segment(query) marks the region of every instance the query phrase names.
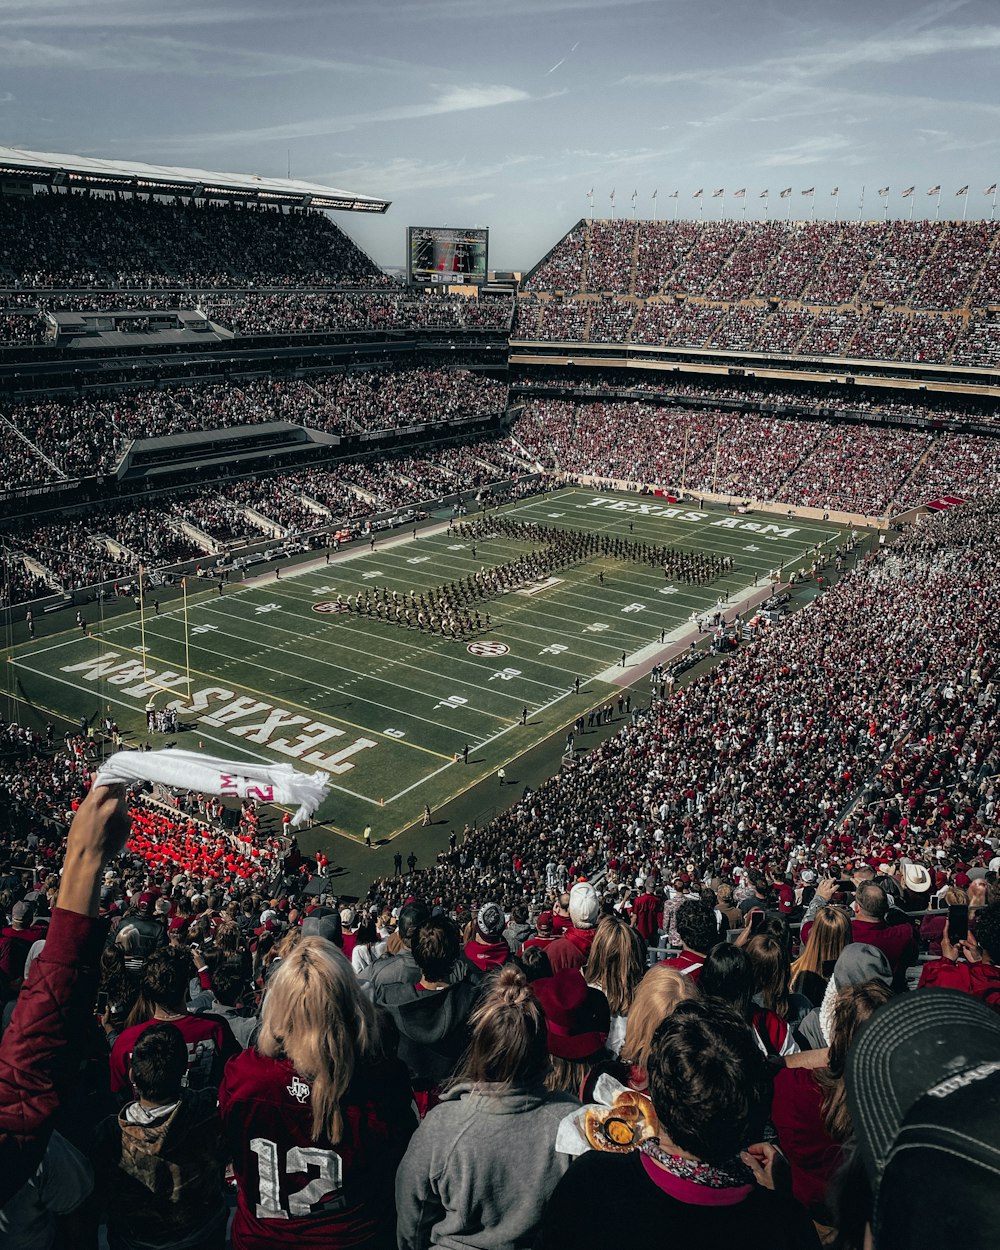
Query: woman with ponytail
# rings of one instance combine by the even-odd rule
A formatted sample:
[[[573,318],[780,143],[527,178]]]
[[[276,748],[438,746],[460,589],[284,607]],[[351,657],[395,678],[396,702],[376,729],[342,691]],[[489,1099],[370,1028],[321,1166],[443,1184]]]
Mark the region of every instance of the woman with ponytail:
[[[406,1071],[397,1060],[384,1057],[377,1013],[341,952],[323,937],[303,937],[279,963],[268,983],[257,1044],[241,1053],[227,1066],[219,1095],[219,1107],[238,1186],[237,1210],[231,1233],[234,1250],[277,1250],[288,1246],[380,1250],[392,1244],[394,1229],[393,1175],[416,1123]]]
[[[470,1019],[473,1038],[440,1104],[429,1112],[412,1139],[396,1177],[398,1250],[417,1250],[440,1245],[460,1245],[471,1250],[492,1250],[533,1244],[546,1201],[571,1159],[553,1150],[558,1123],[580,1105],[576,1098],[544,1089],[549,1065],[546,1019],[522,970],[510,963],[493,975],[487,992]]]

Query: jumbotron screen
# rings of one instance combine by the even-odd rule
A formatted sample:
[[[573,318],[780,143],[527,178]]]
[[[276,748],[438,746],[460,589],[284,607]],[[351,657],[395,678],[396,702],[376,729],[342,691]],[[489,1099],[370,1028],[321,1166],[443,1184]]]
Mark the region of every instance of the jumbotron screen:
[[[413,286],[448,285],[478,285],[487,282],[488,254],[488,229],[478,229],[411,227],[407,231],[408,283]]]

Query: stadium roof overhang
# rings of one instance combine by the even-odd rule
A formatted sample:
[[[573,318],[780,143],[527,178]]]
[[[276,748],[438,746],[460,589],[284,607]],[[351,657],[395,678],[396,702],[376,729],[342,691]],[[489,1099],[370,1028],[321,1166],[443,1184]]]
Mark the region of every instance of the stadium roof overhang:
[[[390,205],[388,201],[294,179],[266,178],[253,174],[233,174],[186,168],[30,151],[0,146],[0,181],[14,179],[73,189],[114,190],[140,194],[167,195],[355,212],[384,213]]]

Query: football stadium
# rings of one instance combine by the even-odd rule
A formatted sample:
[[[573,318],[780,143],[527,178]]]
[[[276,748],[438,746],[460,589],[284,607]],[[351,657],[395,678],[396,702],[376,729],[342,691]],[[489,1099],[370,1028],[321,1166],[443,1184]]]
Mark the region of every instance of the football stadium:
[[[395,208],[396,163],[346,189],[323,177],[231,172],[188,164],[209,146],[170,138],[137,157],[0,146],[0,404],[3,679],[0,713],[1,1245],[60,1250],[394,1250],[606,1247],[615,1237],[787,1250],[995,1246],[995,1178],[1000,1149],[1000,888],[997,515],[1000,504],[1000,224],[990,168],[966,186],[861,187],[857,206],[814,186],[699,189],[653,192],[647,211],[596,211],[591,189],[517,268],[497,269],[512,214],[481,222],[494,193],[455,198],[450,225],[432,198]],[[453,107],[493,108],[488,88],[456,89],[425,110],[350,114],[342,129],[421,116],[430,137]],[[978,55],[989,32],[947,26],[941,47]],[[900,55],[928,55],[927,33],[898,36]],[[392,237],[399,270],[369,240]]]

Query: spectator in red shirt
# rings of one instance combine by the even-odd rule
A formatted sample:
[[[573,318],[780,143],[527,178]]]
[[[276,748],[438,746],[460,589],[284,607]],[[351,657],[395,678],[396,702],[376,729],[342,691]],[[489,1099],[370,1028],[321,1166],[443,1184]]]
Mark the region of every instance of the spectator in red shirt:
[[[260,1040],[228,1065],[218,1099],[224,1134],[237,1179],[237,1209],[232,1230],[233,1250],[282,1250],[291,1244],[307,1249],[350,1244],[356,1250],[381,1250],[394,1243],[396,1213],[394,1195],[394,1175],[416,1124],[410,1088],[401,1065],[385,1058],[378,1014],[361,989],[349,964],[329,941],[304,936],[276,971],[264,999]]]
[[[678,910],[676,917],[676,927],[682,943],[682,949],[679,954],[660,962],[664,966],[674,968],[697,983],[708,952],[716,945],[718,938],[718,926],[714,915],[699,902],[685,901]]]
[[[970,994],[1000,1012],[1000,903],[995,903],[977,913],[976,936],[970,935],[960,942],[953,943],[946,929],[941,938],[941,958],[922,967],[919,988],[932,987],[955,989]]]
[[[889,906],[889,900],[885,892],[873,882],[866,882],[858,887],[855,898],[855,916],[852,923],[853,942],[874,946],[883,951],[890,963],[896,983],[900,983],[907,967],[916,962],[918,951],[913,926],[907,921],[891,925],[886,922]]]
[[[663,911],[663,901],[655,891],[656,879],[651,876],[644,881],[644,892],[635,899],[632,908],[632,923],[648,945],[654,945],[657,939]]]
[[[553,913],[547,910],[539,913],[536,922],[536,935],[525,940],[522,947],[522,952],[533,947],[544,949],[557,939],[553,931]]]
[[[553,972],[557,973],[567,968],[582,969],[587,959],[594,938],[596,925],[600,915],[600,903],[594,887],[587,881],[575,884],[569,894],[569,908],[570,926],[564,930],[562,935],[548,947],[548,953]]]
[[[152,1006],[149,1018],[126,1029],[119,1035],[111,1051],[110,1070],[112,1092],[122,1097],[136,1096],[128,1076],[132,1051],[139,1036],[155,1023],[166,1021],[175,1025],[184,1037],[188,1052],[188,1084],[192,1089],[218,1088],[225,1062],[242,1050],[227,1022],[221,1017],[191,1014],[187,1008],[188,985],[192,974],[192,961],[188,952],[181,947],[166,947],[152,953],[144,968],[140,984],[140,999]]]
[[[833,1231],[834,1218],[828,1195],[830,1183],[843,1160],[843,1147],[852,1132],[844,1085],[844,1071],[849,1048],[858,1029],[878,1008],[891,1000],[891,990],[878,982],[848,987],[837,998],[831,1042],[823,1068],[784,1066],[775,1075],[771,1117],[778,1135],[778,1142],[791,1167],[793,1195],[808,1209],[826,1243]]]
[[[466,958],[481,972],[486,972],[493,968],[500,967],[511,959],[511,950],[503,936],[506,920],[502,909],[496,902],[486,902],[480,907],[476,916],[475,930],[471,939],[465,944],[464,951]]]
[[[45,938],[47,933],[47,927],[34,924],[34,910],[29,902],[19,901],[11,907],[11,924],[0,930],[0,971],[8,980],[14,989],[18,987],[22,978],[28,954],[34,943]]]

